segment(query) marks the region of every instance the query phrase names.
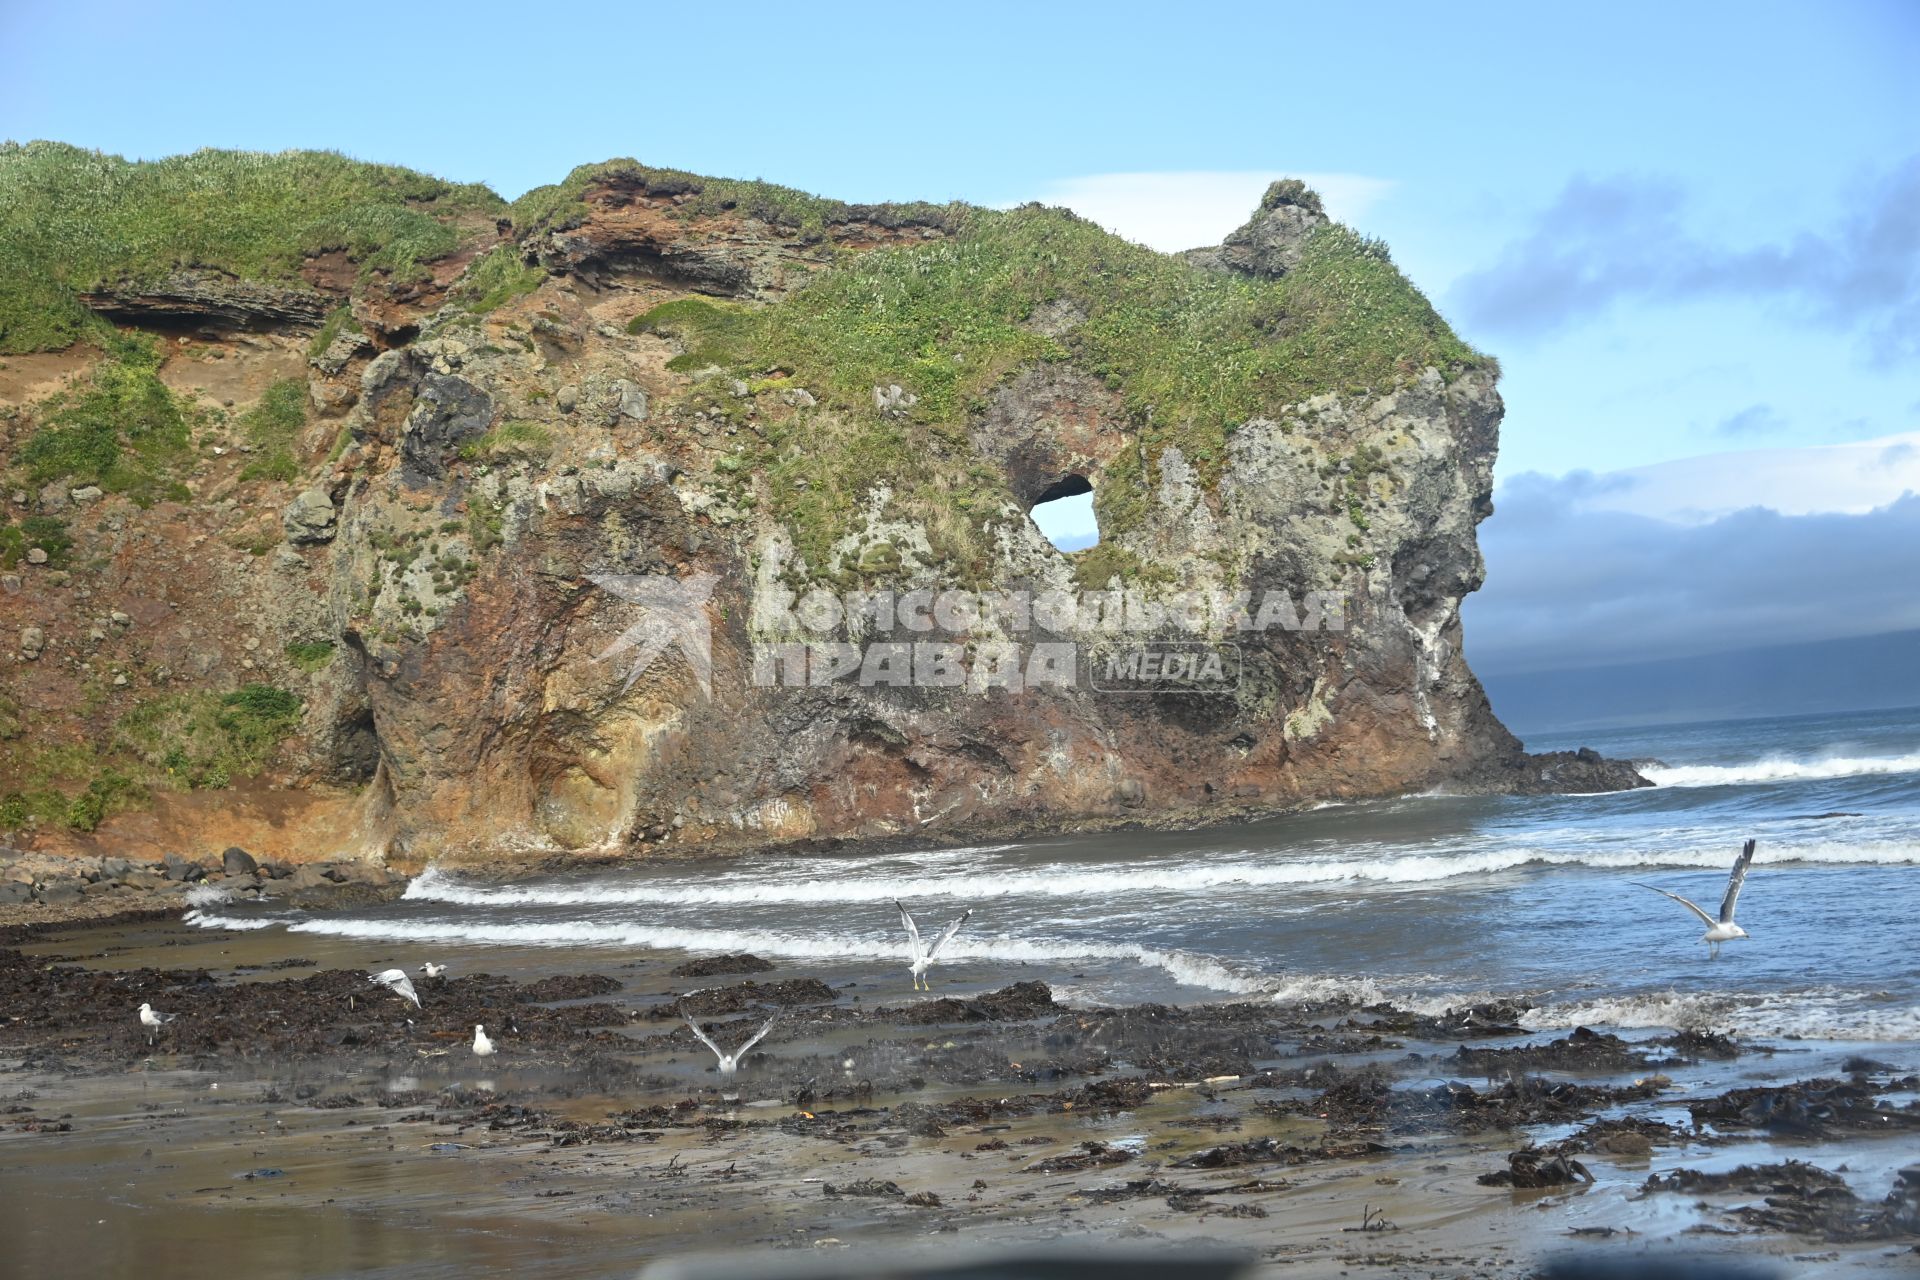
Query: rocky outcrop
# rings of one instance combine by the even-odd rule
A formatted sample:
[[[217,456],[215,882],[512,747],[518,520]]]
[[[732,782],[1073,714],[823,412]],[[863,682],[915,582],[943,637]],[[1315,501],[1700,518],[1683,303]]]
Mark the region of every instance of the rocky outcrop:
[[[803,282],[808,275],[832,262],[837,251],[937,239],[947,233],[957,218],[937,206],[837,205],[825,209],[817,226],[803,226],[782,209],[742,207],[731,202],[711,213],[687,213],[690,206],[698,209],[703,181],[690,175],[667,175],[637,168],[613,168],[591,185],[582,197],[590,213],[583,219],[542,231],[534,243],[535,257],[548,269],[602,284],[623,279],[647,279],[675,288],[716,296],[769,299]]]
[[[1184,255],[1193,265],[1252,276],[1281,277],[1298,265],[1310,234],[1330,224],[1317,194],[1295,178],[1272,182],[1251,220],[1227,236],[1219,247],[1190,250]]]
[[[320,291],[237,279],[222,272],[178,271],[152,283],[105,286],[81,295],[81,301],[93,310],[120,322],[156,326],[189,325],[228,329],[266,329],[316,325],[341,303],[342,297]]]
[[[265,510],[268,538],[195,528],[177,539],[185,556],[235,551],[215,590],[138,613],[172,679],[211,679],[224,662],[301,688],[304,718],[283,773],[307,788],[338,787],[337,845],[406,857],[737,847],[860,839],[944,840],[1125,823],[1195,823],[1271,813],[1322,800],[1427,791],[1607,790],[1643,783],[1630,767],[1583,752],[1530,757],[1495,717],[1462,652],[1460,604],[1484,576],[1474,532],[1489,507],[1501,401],[1485,365],[1407,366],[1384,385],[1345,386],[1243,416],[1217,437],[1154,433],[1153,407],[1129,403],[1114,372],[1077,359],[1072,336],[1093,322],[1087,301],[1061,295],[1034,307],[1024,329],[1051,344],[936,420],[938,379],[911,368],[834,390],[772,363],[708,366],[670,325],[638,322],[666,302],[726,295],[722,317],[775,305],[820,272],[867,251],[950,253],[960,222],[936,211],[836,206],[804,226],[777,208],[724,207],[658,176],[614,172],[581,194],[582,214],[523,229],[525,256],[550,272],[536,289],[480,316],[433,293],[413,311],[389,291],[379,339],[335,342],[312,361],[310,401],[335,417],[304,440],[305,477]],[[1286,278],[1327,219],[1310,191],[1277,183],[1248,224],[1196,264],[1265,281]],[[1100,546],[1073,556],[1054,549],[1028,515],[1036,503],[1090,490],[1105,500]],[[91,507],[84,533],[114,547],[206,513],[108,501]],[[865,449],[892,445],[910,464],[891,478],[857,484]],[[237,617],[257,633],[216,647],[203,638]],[[907,496],[915,460],[948,489]],[[94,666],[57,631],[67,678]],[[325,654],[320,670],[295,672],[281,652]],[[819,488],[837,488],[832,525],[820,524]],[[810,469],[820,450],[844,449],[843,465]]]

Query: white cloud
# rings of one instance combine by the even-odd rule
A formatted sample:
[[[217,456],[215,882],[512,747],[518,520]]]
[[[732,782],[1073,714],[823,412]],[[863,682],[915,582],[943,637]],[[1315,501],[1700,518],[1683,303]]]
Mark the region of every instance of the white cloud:
[[[1574,499],[1581,510],[1622,512],[1686,524],[1704,523],[1736,511],[1760,506],[1787,516],[1823,513],[1861,514],[1891,503],[1907,492],[1920,492],[1920,431],[1836,445],[1730,451],[1611,472],[1597,477]]]
[[[1282,177],[1298,177],[1319,193],[1329,214],[1334,220],[1352,224],[1395,185],[1391,180],[1341,173],[1289,173],[1277,170],[1220,171],[1215,170],[1097,174],[1056,180],[1046,185],[1035,198],[1047,204],[1064,206],[1124,237],[1165,253],[1214,244],[1248,220],[1269,183]]]

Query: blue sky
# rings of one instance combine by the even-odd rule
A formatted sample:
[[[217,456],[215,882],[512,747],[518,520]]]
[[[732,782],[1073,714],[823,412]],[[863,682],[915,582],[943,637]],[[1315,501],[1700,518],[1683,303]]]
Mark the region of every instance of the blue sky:
[[[779,5],[386,6],[357,23],[269,5],[0,4],[0,135],[53,138],[145,158],[201,147],[326,147],[492,185],[506,196],[614,154],[716,174],[762,177],[850,199],[909,198],[1065,202],[1159,248],[1214,240],[1242,220],[1269,176],[1306,173],[1327,189],[1334,214],[1379,237],[1470,340],[1502,357],[1507,401],[1500,479],[1626,472],[1628,480],[1581,490],[1591,510],[1647,479],[1715,499],[1633,514],[1691,527],[1737,508],[1749,450],[1802,449],[1920,434],[1920,39],[1920,5],[1899,0],[1814,4],[1204,4],[995,5],[896,8],[868,23],[855,10]],[[1866,510],[1912,487],[1904,470],[1826,490],[1838,463],[1813,452],[1799,501],[1809,511]],[[1499,516],[1486,529],[1497,591],[1502,541]],[[1855,617],[1854,632],[1892,621]]]

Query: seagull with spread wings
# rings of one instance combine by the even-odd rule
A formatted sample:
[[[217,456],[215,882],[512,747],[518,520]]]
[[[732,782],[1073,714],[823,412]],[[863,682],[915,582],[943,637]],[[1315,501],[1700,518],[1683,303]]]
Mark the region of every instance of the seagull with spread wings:
[[[370,983],[387,988],[395,994],[409,1001],[417,1008],[423,1007],[412,982],[403,970],[396,968],[391,968],[378,974],[369,975]]]
[[[913,977],[915,990],[930,990],[931,986],[925,975],[939,952],[955,935],[972,913],[968,908],[957,918],[929,945],[924,944],[914,918],[897,899],[894,903],[899,910],[902,922],[908,934],[910,970]]]
[[[1639,887],[1648,888],[1681,904],[1698,916],[1708,926],[1700,941],[1710,944],[1710,958],[1717,958],[1721,944],[1728,941],[1749,938],[1748,933],[1734,921],[1736,905],[1755,852],[1757,842],[1749,838],[1734,863],[1717,919],[1688,898],[1639,882],[1633,882]]]
[[[740,1063],[754,1046],[772,1030],[779,1016],[777,1012],[768,1018],[752,1036],[731,1053],[724,1052],[719,1047],[691,1017],[687,1017],[687,1022],[694,1035],[717,1056],[717,1072],[723,1078],[735,1076]]]

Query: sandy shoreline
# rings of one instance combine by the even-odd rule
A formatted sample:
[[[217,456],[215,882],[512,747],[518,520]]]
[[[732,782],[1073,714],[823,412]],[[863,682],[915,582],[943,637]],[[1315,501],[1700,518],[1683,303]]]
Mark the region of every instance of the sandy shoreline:
[[[1920,1134],[1920,1084],[1905,1046],[1884,1046],[1878,1063],[1831,1044],[1743,1046],[1709,1037],[1521,1033],[1498,1005],[1440,1019],[1334,1005],[1064,1008],[1039,983],[982,991],[832,990],[796,971],[675,977],[669,957],[619,957],[585,968],[578,953],[476,952],[445,982],[421,981],[421,1012],[367,986],[365,971],[408,959],[396,944],[202,931],[166,919],[13,931],[0,960],[0,1165],[16,1171],[0,1208],[17,1267],[114,1267],[129,1257],[162,1274],[192,1274],[196,1241],[261,1275],[456,1274],[486,1265],[579,1276],[629,1273],[645,1261],[721,1247],[841,1249],[923,1240],[1225,1243],[1287,1274],[1530,1275],[1541,1259],[1581,1250],[1608,1258],[1699,1251],[1789,1261],[1794,1274],[1909,1274],[1920,1262],[1920,1189],[1898,1181]],[[782,1021],[734,1082],[722,1083],[678,1015],[691,1010],[725,1046],[779,1008]],[[151,1051],[131,1012],[144,999],[179,1016]],[[465,1048],[477,1020],[499,1038],[500,1055],[479,1062]],[[1500,1172],[1575,1179],[1535,1189],[1482,1185]]]

